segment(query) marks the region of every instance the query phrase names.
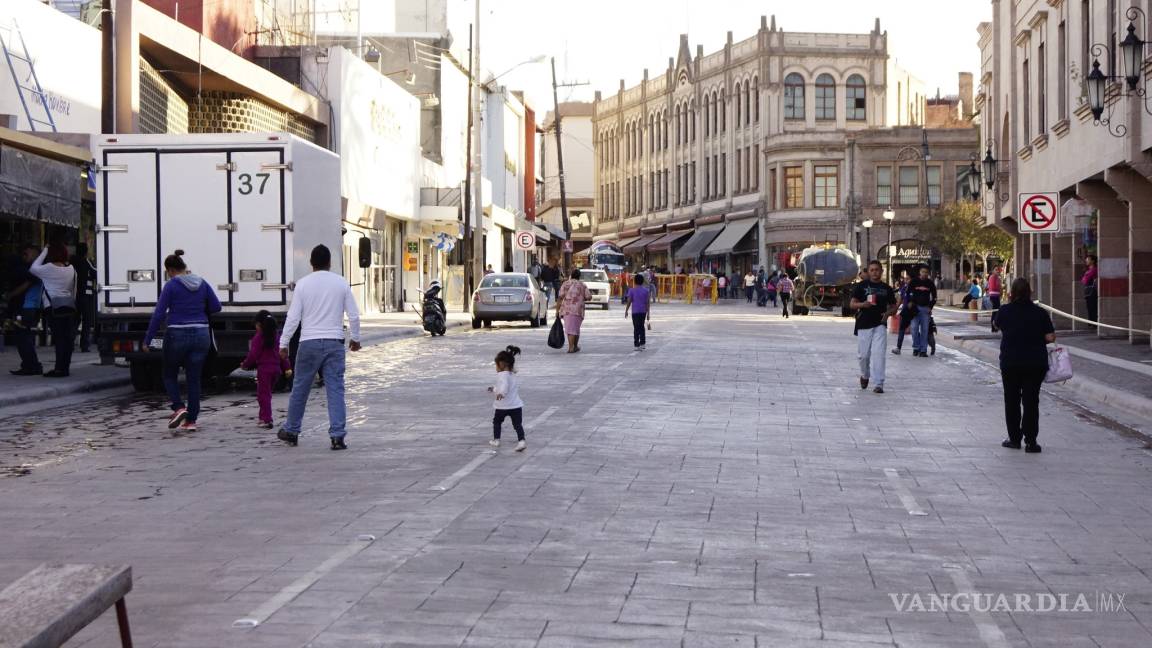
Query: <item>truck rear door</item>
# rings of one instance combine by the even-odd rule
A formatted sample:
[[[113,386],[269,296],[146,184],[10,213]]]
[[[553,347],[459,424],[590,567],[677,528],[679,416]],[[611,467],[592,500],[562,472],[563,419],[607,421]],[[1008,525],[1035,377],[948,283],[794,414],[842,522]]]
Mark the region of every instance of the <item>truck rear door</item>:
[[[226,301],[229,282],[228,226],[228,153],[221,151],[186,151],[178,150],[159,151],[160,195],[160,241],[161,259],[178,248],[185,251],[184,259],[190,271],[204,278],[217,293],[221,301]]]
[[[156,155],[153,151],[135,152],[106,151],[100,163],[103,188],[102,216],[98,230],[97,253],[104,263],[100,274],[104,307],[120,307],[136,305],[146,306],[155,305],[163,278],[157,269],[160,264],[160,250],[157,244],[158,216]]]
[[[235,151],[230,154],[231,168],[230,188],[232,228],[230,246],[233,290],[229,301],[236,304],[255,305],[281,305],[286,303],[287,293],[288,260],[285,255],[287,225],[284,207],[285,170],[283,149],[268,149],[256,151]]]

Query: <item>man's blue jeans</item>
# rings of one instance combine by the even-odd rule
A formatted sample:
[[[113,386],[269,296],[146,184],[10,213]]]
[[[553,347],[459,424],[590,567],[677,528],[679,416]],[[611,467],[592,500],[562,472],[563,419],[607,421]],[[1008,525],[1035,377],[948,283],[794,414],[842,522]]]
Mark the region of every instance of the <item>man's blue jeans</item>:
[[[210,330],[206,327],[170,327],[165,330],[163,341],[163,381],[174,412],[185,406],[181,396],[179,382],[179,368],[184,366],[188,393],[187,412],[187,421],[196,423],[200,409],[201,381],[203,369],[211,347]]]
[[[930,325],[931,313],[929,307],[918,307],[916,314],[912,321],[913,347],[915,351],[926,352],[928,347],[928,340],[930,329]]]
[[[292,434],[299,434],[307,402],[316,375],[319,371],[323,378],[328,401],[329,435],[334,438],[342,438],[346,432],[346,416],[344,386],[345,362],[345,349],[343,340],[326,339],[322,340],[305,340],[300,342],[294,369],[294,377],[287,418],[282,430]]]

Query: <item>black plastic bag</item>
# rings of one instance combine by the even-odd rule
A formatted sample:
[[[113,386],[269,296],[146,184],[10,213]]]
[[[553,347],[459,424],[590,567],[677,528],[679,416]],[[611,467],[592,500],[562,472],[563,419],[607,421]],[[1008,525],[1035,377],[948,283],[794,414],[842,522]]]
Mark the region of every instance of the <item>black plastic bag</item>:
[[[556,317],[549,333],[547,343],[549,347],[556,349],[564,348],[565,343],[565,336],[561,319],[562,318]]]

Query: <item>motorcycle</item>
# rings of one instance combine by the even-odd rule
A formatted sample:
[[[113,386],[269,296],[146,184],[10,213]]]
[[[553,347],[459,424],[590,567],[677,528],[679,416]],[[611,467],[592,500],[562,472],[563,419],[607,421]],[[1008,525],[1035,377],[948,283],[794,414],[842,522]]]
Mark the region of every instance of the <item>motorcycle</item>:
[[[438,281],[433,281],[423,295],[422,310],[418,311],[414,305],[413,309],[421,318],[424,330],[434,336],[438,335],[443,336],[446,332],[446,308],[443,300],[439,297],[442,287]]]

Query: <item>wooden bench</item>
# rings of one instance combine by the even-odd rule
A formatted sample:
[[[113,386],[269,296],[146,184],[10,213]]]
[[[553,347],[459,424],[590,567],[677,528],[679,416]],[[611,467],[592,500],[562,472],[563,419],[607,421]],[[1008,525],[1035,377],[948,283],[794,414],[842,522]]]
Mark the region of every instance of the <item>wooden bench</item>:
[[[58,648],[111,607],[115,606],[122,648],[131,648],[132,644],[124,597],[132,588],[131,568],[127,566],[106,566],[71,564],[42,564],[0,592],[0,648]]]

